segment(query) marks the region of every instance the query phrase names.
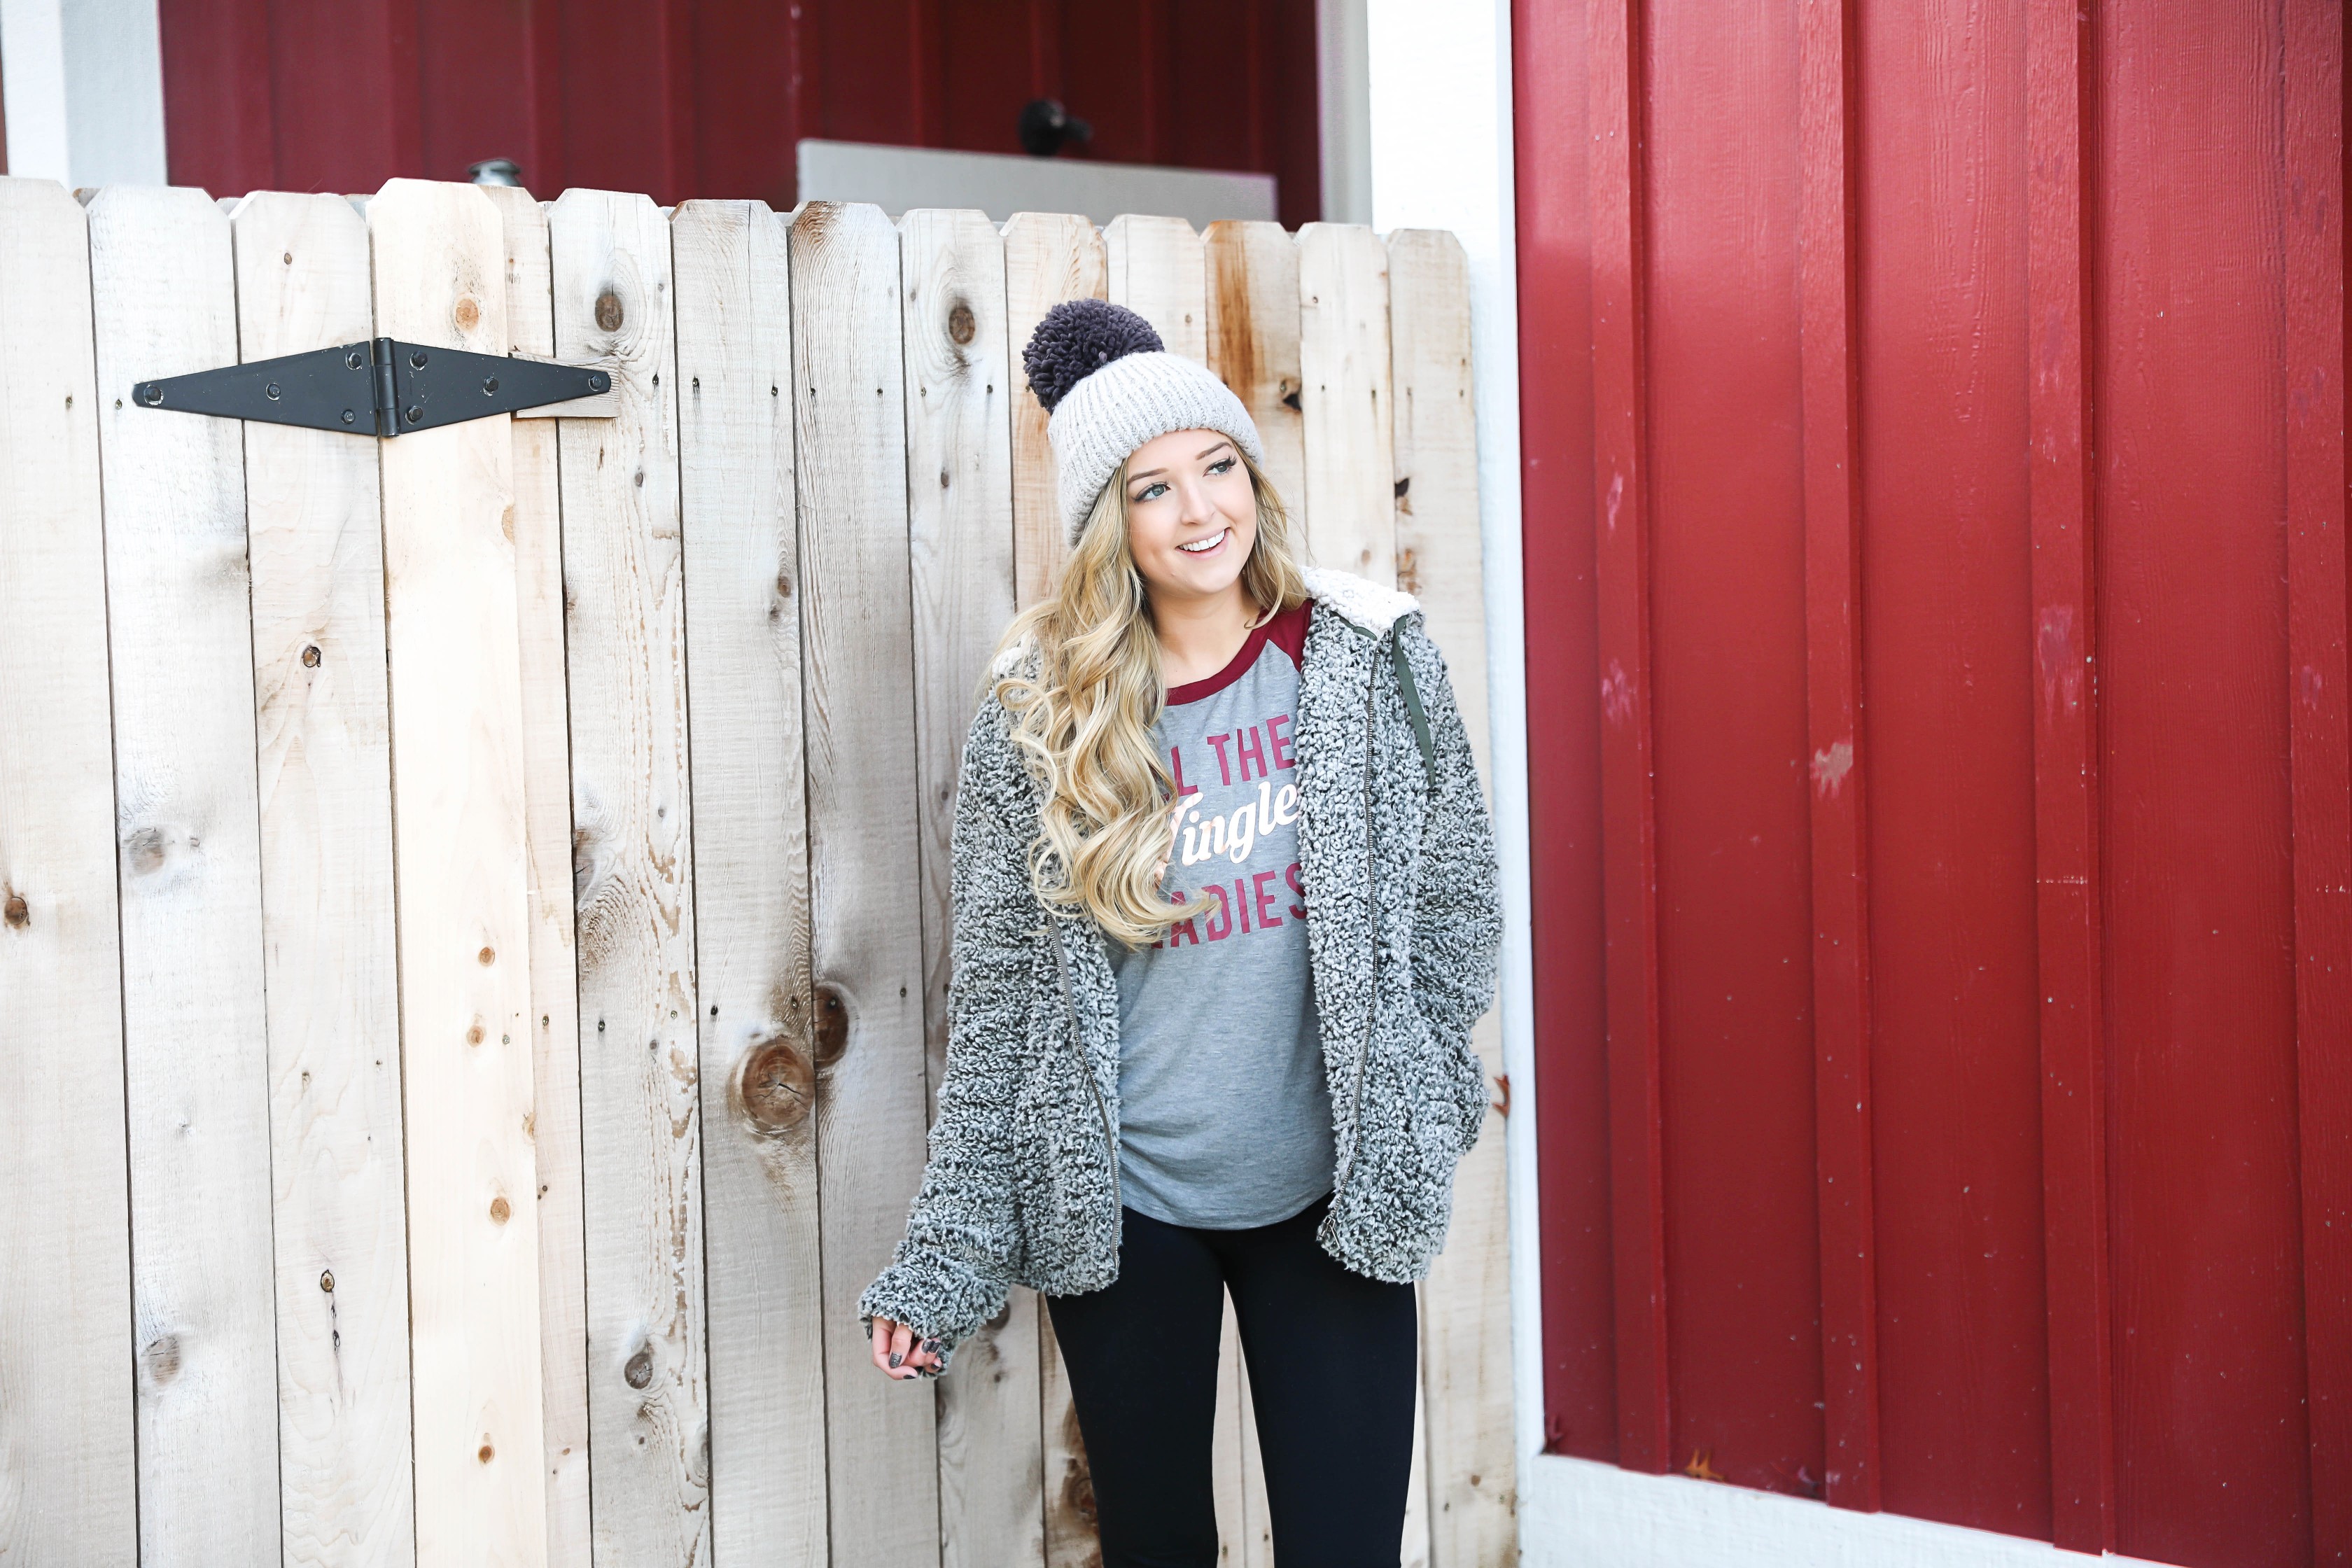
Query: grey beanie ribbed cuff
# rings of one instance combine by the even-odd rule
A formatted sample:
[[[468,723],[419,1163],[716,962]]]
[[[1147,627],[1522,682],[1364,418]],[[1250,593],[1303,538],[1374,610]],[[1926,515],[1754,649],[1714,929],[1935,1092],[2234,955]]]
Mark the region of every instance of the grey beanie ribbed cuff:
[[[1048,435],[1057,468],[1057,499],[1068,543],[1075,545],[1096,500],[1115,471],[1138,447],[1161,436],[1187,429],[1209,429],[1231,437],[1254,462],[1263,464],[1265,453],[1255,424],[1238,397],[1211,370],[1189,359],[1163,351],[1129,353],[1091,371],[1068,390],[1048,417]]]

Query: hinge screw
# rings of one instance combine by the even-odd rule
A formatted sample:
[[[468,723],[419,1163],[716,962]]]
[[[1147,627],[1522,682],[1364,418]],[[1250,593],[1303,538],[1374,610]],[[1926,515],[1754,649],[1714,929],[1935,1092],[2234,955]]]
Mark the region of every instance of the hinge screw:
[[[281,394],[280,384],[274,382],[267,384],[266,392],[268,398],[273,401],[279,400]]]
[[[353,410],[347,408],[341,412],[341,422],[348,426],[355,423],[355,415]]]
[[[418,350],[411,354],[410,363],[413,369],[423,369],[427,362],[427,355],[424,351]]]
[[[605,390],[608,384],[606,376],[600,373],[592,374],[589,380],[589,384],[592,391],[600,393]]]
[[[364,363],[363,356],[360,352],[354,351],[347,353],[345,362],[347,368],[354,370],[362,368]]]
[[[421,406],[410,405],[405,412],[405,417],[408,423],[413,425],[420,422],[422,414]]]
[[[482,390],[485,395],[495,395],[499,388],[499,383],[496,376],[486,377],[482,384]]]
[[[162,405],[163,399],[163,393],[161,386],[153,384],[149,384],[139,390],[140,400],[151,406]]]

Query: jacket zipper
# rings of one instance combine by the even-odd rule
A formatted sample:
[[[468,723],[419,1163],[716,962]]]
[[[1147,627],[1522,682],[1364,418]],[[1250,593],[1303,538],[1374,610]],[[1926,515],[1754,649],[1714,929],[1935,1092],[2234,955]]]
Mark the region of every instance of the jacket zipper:
[[[1366,749],[1362,795],[1365,828],[1367,909],[1372,927],[1365,1037],[1358,1057],[1351,1096],[1350,1142],[1348,1160],[1339,1175],[1329,1209],[1336,1213],[1360,1153],[1362,1136],[1360,1119],[1367,1065],[1375,1037],[1377,1020],[1379,910],[1376,862],[1373,846],[1373,753],[1378,660],[1377,644],[1368,674],[1366,712]]]
[[[1058,921],[1054,921],[1054,944],[1062,991],[1072,1030],[1073,1049],[1084,1079],[1094,1098],[1106,1138],[1107,1156],[1112,1180],[1115,1215],[1123,1206],[1118,1151],[1106,1103],[1085,1051],[1083,1031],[1076,1007],[1066,950],[1066,931]]]

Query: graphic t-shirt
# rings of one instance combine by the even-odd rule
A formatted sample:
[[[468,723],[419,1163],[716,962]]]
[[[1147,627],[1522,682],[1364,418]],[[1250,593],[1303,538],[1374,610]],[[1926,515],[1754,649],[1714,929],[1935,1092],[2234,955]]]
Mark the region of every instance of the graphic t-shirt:
[[[1310,610],[1304,603],[1255,630],[1233,660],[1213,677],[1171,689],[1155,738],[1176,782],[1175,826],[1166,887],[1171,899],[1202,911],[1176,924],[1160,943],[1131,952],[1111,945],[1120,999],[1121,1188],[1126,1206],[1169,1223],[1210,1229],[1250,1228],[1292,1217],[1330,1189],[1335,1151],[1312,988],[1298,850],[1296,727],[1299,669]]]

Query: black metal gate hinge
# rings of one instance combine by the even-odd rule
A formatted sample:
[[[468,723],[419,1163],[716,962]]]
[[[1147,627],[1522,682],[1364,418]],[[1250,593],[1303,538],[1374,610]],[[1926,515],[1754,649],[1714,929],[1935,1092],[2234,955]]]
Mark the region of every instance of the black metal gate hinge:
[[[439,348],[380,338],[327,349],[139,383],[131,390],[136,405],[385,437],[600,395],[611,389],[611,375],[604,370]]]

